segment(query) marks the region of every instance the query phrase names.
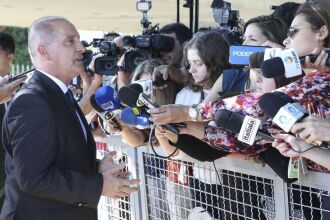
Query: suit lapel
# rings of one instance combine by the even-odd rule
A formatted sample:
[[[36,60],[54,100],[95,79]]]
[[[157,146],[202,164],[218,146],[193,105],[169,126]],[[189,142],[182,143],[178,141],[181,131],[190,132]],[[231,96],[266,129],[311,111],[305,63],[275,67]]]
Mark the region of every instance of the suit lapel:
[[[35,71],[32,78],[37,79],[35,80],[40,81],[40,86],[44,87],[44,89],[49,91],[46,98],[49,99],[53,100],[53,102],[57,104],[62,106],[68,114],[71,114],[72,118],[74,118],[75,127],[76,127],[75,131],[79,131],[80,137],[87,152],[91,160],[91,162],[96,160],[95,159],[95,154],[92,150],[93,147],[95,152],[95,150],[95,146],[89,146],[90,144],[89,139],[93,138],[92,136],[86,120],[85,117],[80,109],[80,108],[77,103],[75,103],[76,107],[76,108],[86,130],[87,138],[87,142],[79,120],[71,105],[67,99],[66,95],[63,92],[58,85],[46,76],[38,71]]]

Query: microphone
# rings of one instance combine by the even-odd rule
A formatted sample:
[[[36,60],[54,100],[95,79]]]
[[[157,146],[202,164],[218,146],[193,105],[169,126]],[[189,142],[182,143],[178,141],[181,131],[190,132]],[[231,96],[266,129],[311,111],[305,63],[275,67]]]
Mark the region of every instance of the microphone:
[[[99,88],[98,88],[95,93],[90,98],[90,102],[92,106],[96,111],[99,116],[105,121],[110,122],[114,125],[115,128],[121,130],[121,127],[119,123],[114,116],[114,115],[113,111],[120,108],[120,102],[115,91],[112,87],[108,86],[104,86]]]
[[[261,96],[258,103],[259,103],[260,108],[264,111],[266,115],[267,115],[274,119],[272,121],[283,130],[286,132],[290,132],[291,129],[294,124],[309,115],[305,108],[297,103],[289,96],[281,92],[274,92],[272,93],[267,93]]]
[[[296,53],[293,49],[282,50],[279,57],[275,57],[264,61],[261,65],[261,71],[263,75],[267,78],[273,78],[284,75],[287,78],[291,78],[297,76],[302,75],[302,70],[301,63],[300,59]]]
[[[118,92],[118,96],[123,103],[132,108],[138,107],[140,109],[145,112],[149,109],[158,108],[160,107],[157,103],[153,102],[148,96],[143,93],[140,93],[132,88],[123,86],[125,87],[121,87],[119,91]],[[178,127],[182,128],[186,125],[178,123],[176,124],[169,124],[163,125],[163,127],[172,132],[176,134],[180,134],[179,133]]]
[[[252,146],[257,136],[258,137],[271,141],[275,139],[266,131],[259,129],[259,125],[262,124],[260,120],[249,116],[245,116],[235,112],[230,111],[226,109],[219,109],[215,114],[214,120],[218,127],[220,127],[228,131],[238,134],[238,140],[242,142],[248,144]]]
[[[261,96],[259,100],[259,104],[260,108],[264,111],[266,115],[267,115],[274,119],[272,121],[283,130],[288,133],[290,133],[292,127],[295,123],[299,122],[306,117],[310,115],[304,107],[297,103],[290,97],[284,93],[280,92],[274,92],[272,93],[267,93]],[[328,147],[329,143],[320,141],[316,141],[312,144],[322,147]]]
[[[151,123],[150,122],[148,118],[149,117],[140,117],[134,114],[135,113],[131,110],[133,109],[128,107],[122,110],[120,117],[123,122],[129,125],[132,125],[140,129],[142,129],[149,128]]]
[[[273,78],[285,75],[286,78],[289,78],[297,76],[302,74],[302,72],[301,65],[305,63],[305,60],[306,56],[298,57],[298,56],[294,51],[293,49],[290,49],[281,51],[279,58],[278,56],[264,61],[261,65],[261,70],[263,75],[267,78]],[[314,63],[318,56],[316,55],[308,55],[310,58],[310,62]],[[330,57],[328,57],[326,61],[326,66],[330,67]],[[326,53],[330,54],[330,51]]]
[[[151,95],[153,90],[153,84],[152,80],[145,80],[141,79],[134,82],[134,83],[129,85],[129,87],[136,89],[139,93],[143,93],[142,92],[147,95]],[[141,87],[141,88],[138,88],[138,85],[142,86]],[[142,91],[140,91],[141,89],[142,88]]]

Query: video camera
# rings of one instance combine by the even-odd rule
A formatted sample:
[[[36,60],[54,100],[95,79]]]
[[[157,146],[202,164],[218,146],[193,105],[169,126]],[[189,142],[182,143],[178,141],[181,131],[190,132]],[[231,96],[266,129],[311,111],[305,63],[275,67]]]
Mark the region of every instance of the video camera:
[[[231,35],[232,35],[233,38],[237,39],[241,39],[242,33],[242,31],[239,25],[241,21],[238,10],[232,10],[231,7],[231,3],[221,0],[213,0],[211,4],[212,13],[214,18],[215,22],[219,24],[219,30],[222,34]]]

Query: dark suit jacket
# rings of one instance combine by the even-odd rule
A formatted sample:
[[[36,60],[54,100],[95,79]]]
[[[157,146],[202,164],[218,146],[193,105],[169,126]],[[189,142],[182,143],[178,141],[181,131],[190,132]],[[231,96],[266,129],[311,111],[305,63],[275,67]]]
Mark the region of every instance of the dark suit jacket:
[[[77,117],[61,88],[45,75],[35,70],[33,76],[14,97],[5,115],[3,126],[2,139],[6,154],[5,164],[6,174],[5,192],[6,196],[4,205],[0,216],[0,220],[53,220],[97,220],[97,205],[102,191],[103,181],[102,175],[97,173],[96,154],[96,149],[94,140],[83,115],[79,108],[79,112],[87,131],[87,143]]]

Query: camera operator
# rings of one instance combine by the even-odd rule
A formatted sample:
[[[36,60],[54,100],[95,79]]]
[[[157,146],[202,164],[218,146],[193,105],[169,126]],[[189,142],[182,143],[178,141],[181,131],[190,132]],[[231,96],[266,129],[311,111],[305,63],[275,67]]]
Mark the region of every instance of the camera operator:
[[[161,81],[171,80],[182,86],[184,85],[183,79],[185,75],[183,71],[181,71],[182,66],[183,48],[184,44],[192,38],[192,31],[182,23],[172,23],[166,25],[159,30],[160,34],[166,36],[172,37],[174,40],[174,47],[171,51],[167,52],[160,52],[161,58],[165,61],[166,65],[155,68],[153,75],[153,81],[157,81],[157,79],[163,79],[159,81],[161,82],[155,85],[155,88],[162,89],[166,87],[166,83]]]
[[[283,22],[280,19],[273,16],[259,16],[249,20],[244,27],[243,46],[266,46],[263,44],[271,45],[277,47],[283,47],[283,45],[280,45],[286,37],[287,32],[287,28]],[[218,97],[218,93],[221,92],[223,97],[226,97],[230,95],[230,93],[223,93],[223,90],[235,91],[235,93],[246,91],[254,91],[256,87],[256,74],[253,70],[249,70],[246,68],[234,66],[227,69],[224,73],[216,82],[209,95],[206,97],[205,102],[210,102],[216,100]],[[232,37],[236,35],[233,35],[225,32],[221,35],[229,42],[230,45],[234,45],[237,41]]]

